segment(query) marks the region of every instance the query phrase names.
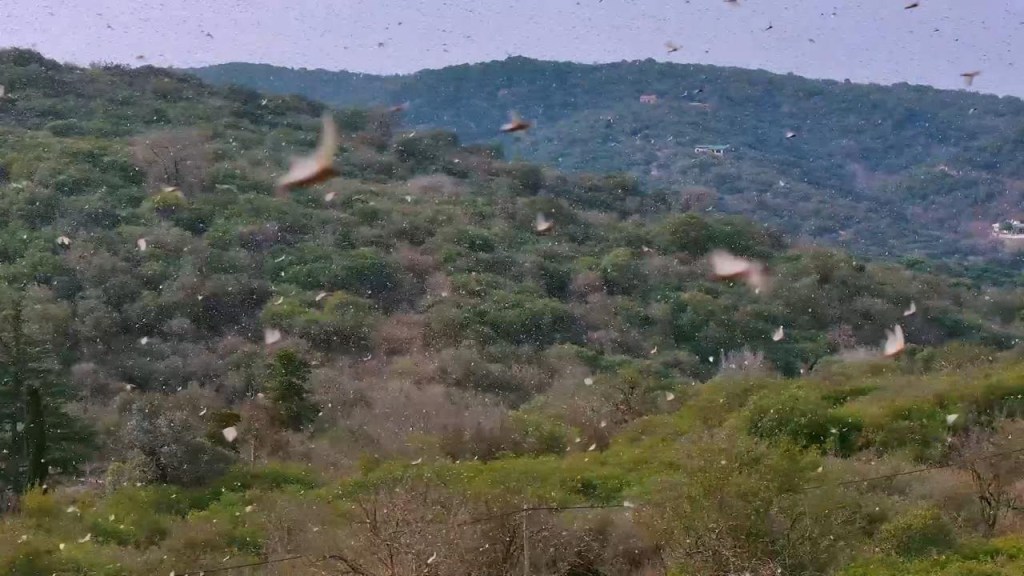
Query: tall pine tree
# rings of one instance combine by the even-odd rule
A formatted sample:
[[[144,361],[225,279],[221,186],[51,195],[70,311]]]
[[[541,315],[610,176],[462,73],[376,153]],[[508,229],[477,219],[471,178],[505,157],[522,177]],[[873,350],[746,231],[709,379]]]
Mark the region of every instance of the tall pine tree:
[[[0,447],[0,481],[6,488],[20,492],[45,483],[51,470],[71,473],[81,463],[92,434],[64,411],[64,405],[70,396],[66,381],[67,371],[58,361],[54,347],[56,332],[62,330],[62,326],[55,326],[47,312],[60,311],[60,306],[48,298],[48,293],[41,290],[33,293],[23,290],[6,289],[0,292]]]
[[[277,416],[281,425],[292,430],[298,430],[313,420],[317,413],[317,408],[309,399],[309,392],[307,386],[311,370],[309,363],[293,350],[283,349],[276,353],[270,365],[268,395],[277,410]]]

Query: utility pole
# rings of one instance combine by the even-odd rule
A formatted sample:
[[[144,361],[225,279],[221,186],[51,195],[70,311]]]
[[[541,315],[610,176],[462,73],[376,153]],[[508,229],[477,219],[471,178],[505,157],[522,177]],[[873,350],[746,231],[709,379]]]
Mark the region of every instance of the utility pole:
[[[523,552],[523,572],[524,576],[529,576],[529,567],[527,525],[527,516],[528,512],[524,506],[522,513]]]

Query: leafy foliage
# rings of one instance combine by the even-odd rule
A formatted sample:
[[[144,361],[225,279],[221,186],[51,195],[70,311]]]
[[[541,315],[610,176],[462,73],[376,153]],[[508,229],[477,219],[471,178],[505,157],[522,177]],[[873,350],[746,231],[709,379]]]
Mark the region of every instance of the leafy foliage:
[[[275,405],[282,424],[288,428],[299,429],[315,417],[316,406],[311,403],[308,398],[307,382],[310,374],[310,366],[293,350],[285,349],[276,353],[269,369],[269,398]]]

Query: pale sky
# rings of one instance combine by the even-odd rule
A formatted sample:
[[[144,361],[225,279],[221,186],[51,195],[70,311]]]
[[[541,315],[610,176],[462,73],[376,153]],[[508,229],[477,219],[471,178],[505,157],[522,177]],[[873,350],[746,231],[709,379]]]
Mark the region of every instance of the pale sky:
[[[947,88],[962,88],[960,72],[982,70],[973,90],[1024,96],[1024,74],[1015,59],[1024,53],[1024,0],[919,0],[920,8],[903,10],[911,0],[739,0],[738,6],[719,0],[295,0],[0,0],[0,46],[32,47],[57,60],[82,64],[101,61],[186,67],[234,61],[261,62],[287,66],[380,73],[401,73],[461,63],[502,59],[509,55],[590,63],[648,58],[764,69],[776,72],[867,82],[891,83],[903,81]],[[682,48],[668,56],[663,45],[670,39]]]

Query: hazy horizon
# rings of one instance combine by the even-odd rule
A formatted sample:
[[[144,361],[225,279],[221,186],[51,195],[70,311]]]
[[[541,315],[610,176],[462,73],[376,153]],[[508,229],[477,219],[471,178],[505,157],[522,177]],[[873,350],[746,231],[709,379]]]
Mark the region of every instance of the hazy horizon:
[[[139,5],[119,0],[94,0],[87,9],[67,10],[58,2],[10,0],[0,7],[0,45],[29,47],[57,60],[83,65],[99,61],[187,68],[231,62],[262,63],[289,67],[397,75],[460,64],[500,60],[510,56],[591,64],[647,59],[758,69],[810,77],[883,84],[904,82],[950,89],[964,88],[959,73],[981,69],[972,91],[1024,96],[1024,76],[1016,72],[1015,56],[1024,52],[1024,6],[988,0],[969,4],[954,0],[921,0],[919,8],[904,10],[905,1],[867,0],[854,4],[816,0],[741,0],[737,7],[719,0],[692,0],[679,5],[668,0],[525,1],[482,8],[474,1],[456,0],[424,7],[393,0],[346,0],[342,1],[298,0],[285,9],[273,0],[229,1],[215,3],[187,0]],[[663,43],[675,42],[680,50],[668,55]]]

